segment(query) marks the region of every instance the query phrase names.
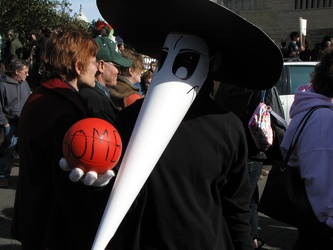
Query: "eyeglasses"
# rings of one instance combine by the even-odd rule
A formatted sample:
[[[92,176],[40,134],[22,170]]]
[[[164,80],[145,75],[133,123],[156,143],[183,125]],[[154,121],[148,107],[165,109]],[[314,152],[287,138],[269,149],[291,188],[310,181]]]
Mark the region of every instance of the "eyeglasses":
[[[120,73],[121,71],[121,66],[117,64],[110,62],[104,62],[111,65],[112,65],[117,68]]]

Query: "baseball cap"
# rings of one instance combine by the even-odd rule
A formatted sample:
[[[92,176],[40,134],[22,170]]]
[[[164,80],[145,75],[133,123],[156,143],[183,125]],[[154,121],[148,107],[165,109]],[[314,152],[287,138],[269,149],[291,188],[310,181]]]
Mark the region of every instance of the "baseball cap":
[[[97,61],[98,60],[102,60],[108,62],[112,62],[117,64],[123,67],[129,67],[132,65],[132,61],[131,61],[126,58],[122,56],[120,51],[114,42],[108,38],[100,36],[94,39],[98,45],[98,52],[96,56]]]

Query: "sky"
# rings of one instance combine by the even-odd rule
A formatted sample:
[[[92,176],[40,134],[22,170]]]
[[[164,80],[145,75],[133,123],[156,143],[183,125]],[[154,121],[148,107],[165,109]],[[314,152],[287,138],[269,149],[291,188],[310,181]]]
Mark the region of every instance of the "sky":
[[[68,0],[68,2],[72,4],[71,7],[72,11],[73,10],[72,14],[76,13],[79,14],[80,10],[80,4],[82,5],[82,9],[83,15],[87,17],[89,23],[90,22],[94,19],[94,20],[98,20],[99,19],[104,20],[100,14],[96,4],[96,0]]]

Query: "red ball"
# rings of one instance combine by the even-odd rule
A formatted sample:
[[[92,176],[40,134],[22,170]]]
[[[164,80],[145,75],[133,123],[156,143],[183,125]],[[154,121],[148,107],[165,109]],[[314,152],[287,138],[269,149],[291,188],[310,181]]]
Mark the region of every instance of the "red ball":
[[[69,128],[63,139],[63,151],[64,157],[67,161],[70,167],[74,168],[77,167],[82,169],[86,173],[89,171],[94,171],[101,174],[115,167],[120,158],[122,150],[122,142],[119,133],[113,125],[102,119],[96,118],[87,118],[77,122]]]

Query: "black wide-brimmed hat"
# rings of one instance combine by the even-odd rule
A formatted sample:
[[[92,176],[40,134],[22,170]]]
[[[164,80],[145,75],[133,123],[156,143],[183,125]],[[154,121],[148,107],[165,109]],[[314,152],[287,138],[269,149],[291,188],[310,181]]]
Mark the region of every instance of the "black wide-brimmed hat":
[[[116,34],[122,36],[126,42],[139,52],[154,58],[158,59],[167,34],[173,31],[178,32],[190,33],[201,37],[206,41],[211,51],[215,52],[221,51],[223,59],[221,67],[213,76],[214,80],[253,89],[267,89],[275,85],[279,78],[283,64],[283,58],[280,50],[272,40],[259,28],[230,10],[210,0],[169,0],[165,1],[147,0],[97,0],[97,6],[103,18],[114,27]]]

